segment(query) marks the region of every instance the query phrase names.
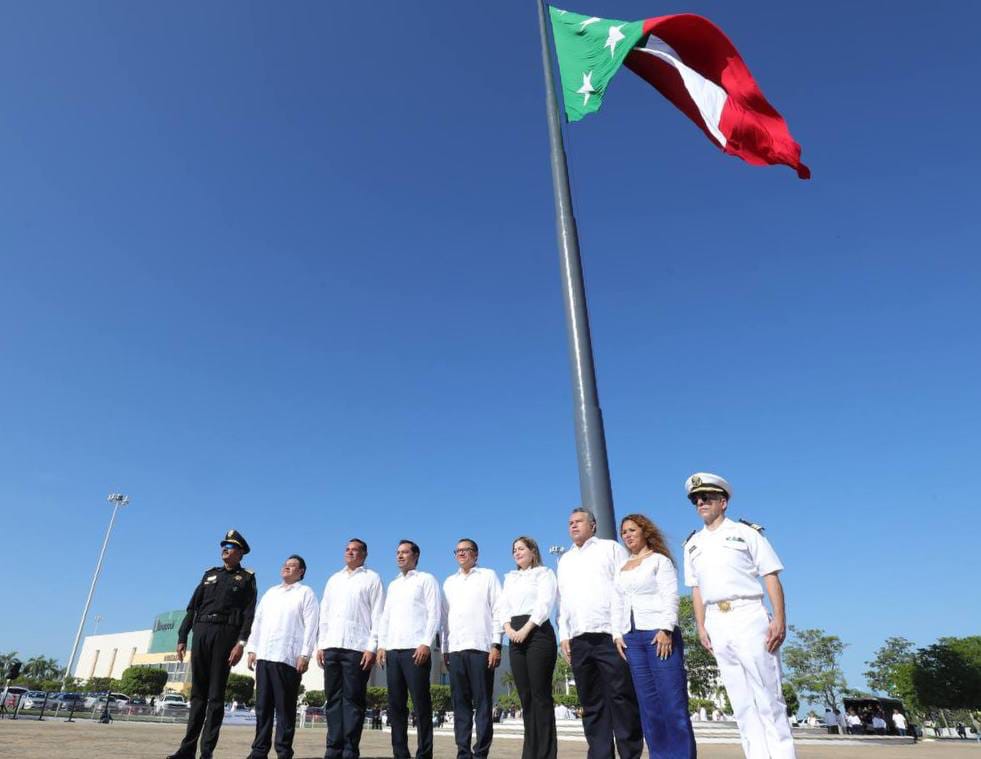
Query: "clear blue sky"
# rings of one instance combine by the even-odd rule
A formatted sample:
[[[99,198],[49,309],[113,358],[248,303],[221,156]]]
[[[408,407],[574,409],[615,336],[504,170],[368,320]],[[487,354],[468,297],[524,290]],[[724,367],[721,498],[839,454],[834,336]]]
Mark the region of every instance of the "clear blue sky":
[[[371,564],[390,578],[397,539],[410,536],[422,544],[422,567],[445,577],[456,537],[476,537],[484,565],[507,570],[511,538],[526,532],[545,545],[567,541],[565,519],[578,494],[565,333],[558,274],[535,5],[529,0],[488,6],[472,3],[12,3],[0,28],[0,390],[0,500],[4,538],[0,649],[66,658],[109,514],[105,494],[119,490],[133,498],[117,527],[92,610],[104,632],[146,628],[157,612],[183,607],[202,571],[218,561],[218,539],[231,526],[246,534],[261,589],[273,584],[286,554],[302,553],[318,593],[350,535],[368,540]],[[815,179],[802,183],[786,167],[756,168],[721,154],[676,110],[627,70],[616,77],[601,112],[567,130],[617,511],[643,510],[661,524],[676,547],[698,523],[682,488],[691,471],[718,471],[735,485],[731,514],[762,522],[785,563],[790,622],[835,632],[851,645],[844,661],[850,684],[863,687],[863,663],[886,636],[903,635],[924,646],[942,635],[977,634],[978,521],[973,489],[978,479],[981,367],[977,346],[979,263],[976,37],[981,7],[967,3],[828,3],[821,5],[594,1],[569,9],[630,20],[685,10],[707,15],[729,34],[802,145]]]

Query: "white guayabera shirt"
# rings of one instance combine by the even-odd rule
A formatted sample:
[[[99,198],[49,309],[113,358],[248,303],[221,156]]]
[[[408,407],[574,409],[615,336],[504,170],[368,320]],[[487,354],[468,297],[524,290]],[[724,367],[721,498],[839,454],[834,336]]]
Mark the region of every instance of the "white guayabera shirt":
[[[572,546],[562,557],[558,566],[559,612],[558,617],[560,640],[567,640],[585,633],[614,633],[614,620],[620,619],[620,599],[614,588],[614,577],[618,569],[628,560],[629,556],[625,548],[615,541],[594,537],[589,538],[582,546]]]
[[[350,572],[346,567],[330,577],[325,586],[320,609],[319,635],[317,645],[318,649],[339,648],[360,651],[376,651],[378,633],[384,602],[384,589],[379,574],[361,565]]]
[[[313,653],[318,627],[318,603],[313,590],[301,582],[289,584],[282,583],[267,590],[259,602],[246,648],[249,653],[255,653],[258,660],[280,662],[294,667],[299,656],[310,657]]]
[[[404,649],[414,649],[421,645],[432,646],[440,625],[441,615],[441,596],[438,582],[433,575],[413,569],[395,578],[389,585],[379,630],[378,643],[380,648],[393,650]]]
[[[494,613],[501,591],[501,585],[494,570],[474,566],[468,574],[460,570],[446,579],[443,585],[443,620],[441,640],[443,653],[468,650],[489,651],[493,643],[501,644],[503,628],[495,622]]]

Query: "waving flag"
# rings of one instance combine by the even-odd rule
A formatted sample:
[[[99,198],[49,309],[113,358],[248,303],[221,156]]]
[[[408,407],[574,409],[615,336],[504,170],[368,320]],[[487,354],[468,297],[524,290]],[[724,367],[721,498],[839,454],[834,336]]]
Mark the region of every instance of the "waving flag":
[[[671,15],[631,22],[587,16],[549,7],[563,91],[566,115],[571,123],[599,109],[611,78],[624,65],[653,86],[698,126],[710,140],[727,153],[755,165],[785,164],[795,169],[801,179],[810,178],[810,171],[800,160],[800,146],[791,135],[783,117],[768,102],[733,44],[720,29],[703,17],[690,14]]]

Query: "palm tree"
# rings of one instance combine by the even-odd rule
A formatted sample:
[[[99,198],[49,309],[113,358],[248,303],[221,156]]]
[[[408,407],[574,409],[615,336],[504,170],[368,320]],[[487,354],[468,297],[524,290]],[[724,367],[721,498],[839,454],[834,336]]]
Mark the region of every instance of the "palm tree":
[[[49,657],[37,656],[28,660],[24,666],[23,670],[25,676],[31,679],[38,680],[55,679],[60,675],[61,669],[55,659]]]
[[[506,672],[502,677],[501,681],[503,685],[507,688],[507,694],[510,696],[512,692],[515,682],[512,672]]]
[[[17,658],[18,651],[10,651],[5,653],[0,653],[0,677],[5,677],[6,672],[11,662]]]

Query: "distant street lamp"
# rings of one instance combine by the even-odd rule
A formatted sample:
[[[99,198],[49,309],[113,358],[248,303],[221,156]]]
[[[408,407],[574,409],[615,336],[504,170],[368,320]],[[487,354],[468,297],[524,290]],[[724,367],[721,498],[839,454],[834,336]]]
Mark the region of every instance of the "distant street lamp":
[[[101,573],[104,558],[119,508],[129,504],[129,497],[119,493],[112,493],[106,498],[109,503],[113,504],[113,511],[109,524],[100,552],[90,588],[83,610],[80,622],[66,667],[62,685],[63,690],[67,690],[67,683],[70,676],[91,603],[97,583]]]
[[[98,634],[98,629],[100,624],[103,619],[103,615],[100,614],[95,616],[94,620],[93,635]]]

